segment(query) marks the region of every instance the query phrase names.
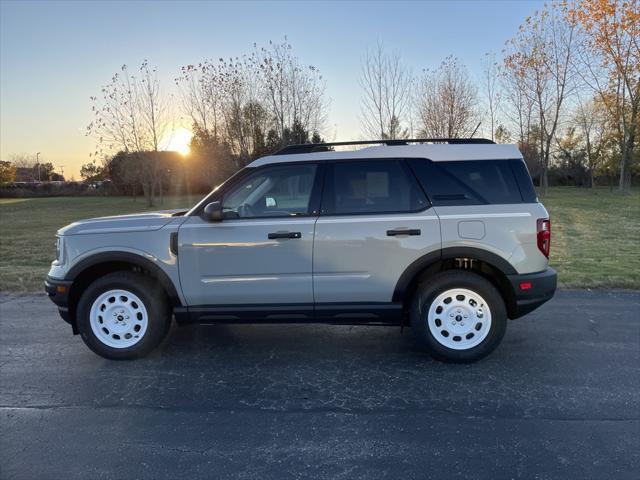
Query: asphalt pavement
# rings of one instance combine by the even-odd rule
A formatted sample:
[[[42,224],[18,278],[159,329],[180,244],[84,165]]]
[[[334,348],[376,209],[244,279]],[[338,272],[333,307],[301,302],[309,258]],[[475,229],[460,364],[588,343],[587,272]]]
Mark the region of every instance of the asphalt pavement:
[[[301,325],[174,326],[164,344],[148,358],[131,362],[111,362],[93,354],[60,318],[53,305],[43,296],[0,296],[0,479],[157,479],[196,478],[285,479],[293,478],[370,479],[480,478],[639,479],[640,471],[640,292],[608,291],[561,291],[551,302],[522,319],[510,321],[503,344],[489,358],[472,365],[440,364],[421,351],[408,328],[401,334],[399,328]]]

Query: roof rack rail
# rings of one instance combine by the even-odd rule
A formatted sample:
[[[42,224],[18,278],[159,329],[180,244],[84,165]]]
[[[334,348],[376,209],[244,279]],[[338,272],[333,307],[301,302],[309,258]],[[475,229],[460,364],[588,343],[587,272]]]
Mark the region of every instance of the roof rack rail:
[[[299,154],[330,151],[332,147],[341,146],[383,144],[388,146],[407,145],[410,143],[436,143],[459,144],[496,144],[492,140],[481,138],[427,138],[423,139],[402,139],[380,140],[347,141],[339,142],[296,144],[289,145],[275,152],[273,155]]]

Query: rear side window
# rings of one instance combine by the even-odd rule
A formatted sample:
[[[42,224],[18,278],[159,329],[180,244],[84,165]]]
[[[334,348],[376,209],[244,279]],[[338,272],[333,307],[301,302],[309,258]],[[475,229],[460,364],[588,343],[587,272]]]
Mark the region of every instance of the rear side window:
[[[515,160],[510,162],[511,167],[521,192],[522,198],[525,203],[534,203],[538,201],[537,195],[535,191],[531,177],[524,161],[522,160]]]
[[[460,205],[501,204],[523,203],[524,199],[512,168],[512,163],[517,163],[517,160],[498,160],[433,162],[423,159],[410,159],[409,163],[435,206]]]
[[[428,205],[427,199],[411,173],[401,160],[373,160],[369,161],[351,161],[337,162],[329,164],[323,197],[322,210],[323,214],[362,214],[414,212],[425,209]]]

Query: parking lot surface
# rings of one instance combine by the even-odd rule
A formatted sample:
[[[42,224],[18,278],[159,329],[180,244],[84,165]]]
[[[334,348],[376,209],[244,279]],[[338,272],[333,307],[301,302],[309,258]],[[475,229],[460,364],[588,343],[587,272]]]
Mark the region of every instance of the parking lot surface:
[[[309,325],[242,325],[174,327],[165,343],[148,358],[132,362],[110,362],[91,353],[43,296],[0,297],[0,479],[241,478],[245,479],[332,478],[357,479],[492,478],[551,478],[638,479],[640,467],[640,292],[560,291],[554,300],[528,316],[510,323],[503,344],[488,358],[473,365],[449,365],[433,361],[417,347],[410,330],[386,327],[345,327]]]

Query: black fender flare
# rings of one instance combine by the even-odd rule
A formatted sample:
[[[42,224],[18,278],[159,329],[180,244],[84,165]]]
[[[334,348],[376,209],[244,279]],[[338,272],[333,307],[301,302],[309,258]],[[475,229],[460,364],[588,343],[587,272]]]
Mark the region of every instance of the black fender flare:
[[[115,251],[108,251],[94,254],[82,260],[73,266],[66,274],[65,280],[72,281],[76,279],[82,272],[93,266],[104,263],[117,262],[127,263],[144,269],[152,273],[158,279],[165,290],[172,305],[177,306],[182,304],[176,288],[172,281],[163,269],[156,264],[151,260],[139,254],[129,252]]]
[[[392,299],[393,302],[403,302],[406,294],[413,282],[425,269],[439,261],[456,258],[471,258],[479,260],[488,264],[501,272],[505,275],[514,275],[518,273],[515,269],[508,261],[496,254],[479,248],[469,247],[451,247],[431,252],[419,258],[410,264],[401,275],[396,284]]]

